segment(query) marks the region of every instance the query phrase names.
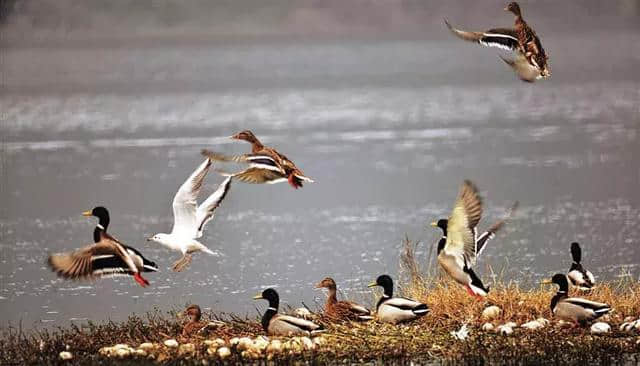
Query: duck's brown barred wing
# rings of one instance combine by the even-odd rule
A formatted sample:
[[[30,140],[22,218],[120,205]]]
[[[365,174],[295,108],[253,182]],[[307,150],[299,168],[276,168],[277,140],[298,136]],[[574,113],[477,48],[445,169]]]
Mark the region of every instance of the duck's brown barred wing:
[[[85,247],[72,252],[49,255],[48,264],[52,270],[62,277],[70,279],[84,279],[88,278],[99,277],[99,275],[94,274],[93,267],[93,261],[104,258],[113,257],[117,254],[117,250],[112,242],[101,242],[89,245]]]

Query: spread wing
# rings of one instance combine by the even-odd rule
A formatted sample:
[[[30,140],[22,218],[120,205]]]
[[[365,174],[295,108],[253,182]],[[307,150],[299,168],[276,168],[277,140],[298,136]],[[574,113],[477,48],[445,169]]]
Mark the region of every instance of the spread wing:
[[[237,180],[247,183],[257,184],[261,184],[265,183],[272,184],[286,181],[287,180],[286,176],[280,173],[275,171],[257,168],[252,167],[246,170],[237,173],[231,174],[227,174]]]
[[[250,167],[275,171],[284,174],[284,171],[279,163],[280,159],[275,159],[274,156],[279,157],[277,154],[259,153],[255,154],[233,155],[227,155],[203,149],[201,153],[210,159],[225,162],[248,163]]]
[[[219,186],[216,191],[209,196],[196,210],[196,220],[198,224],[197,233],[197,238],[201,237],[205,224],[213,218],[214,212],[219,206],[226,196],[230,188],[232,177],[227,177]]]
[[[196,237],[198,226],[196,218],[197,197],[203,185],[204,179],[212,163],[211,159],[207,159],[196,169],[180,187],[173,200],[174,225],[172,230],[172,234],[184,235],[194,238]]]
[[[495,235],[507,222],[512,216],[517,209],[519,205],[519,201],[516,201],[511,208],[507,215],[504,219],[500,220],[493,225],[486,231],[477,237],[476,242],[476,257],[480,256],[484,249],[487,242],[493,239]]]
[[[457,37],[466,41],[474,42],[487,47],[495,47],[513,52],[520,52],[520,46],[517,33],[514,29],[502,28],[496,28],[481,32],[477,32],[465,31],[455,28],[445,19],[445,23],[450,31]]]
[[[474,263],[476,250],[475,239],[475,229],[482,215],[482,200],[476,187],[471,181],[465,180],[462,186],[452,213],[449,219],[447,229],[447,238],[444,249],[447,254],[457,257],[463,256],[467,262]]]
[[[49,256],[48,263],[52,270],[62,277],[70,279],[79,279],[100,277],[102,273],[97,267],[94,272],[94,262],[109,258],[117,257],[123,260],[133,273],[137,273],[138,271],[131,258],[123,246],[116,242],[104,239],[97,243],[89,245],[69,253],[54,254]]]

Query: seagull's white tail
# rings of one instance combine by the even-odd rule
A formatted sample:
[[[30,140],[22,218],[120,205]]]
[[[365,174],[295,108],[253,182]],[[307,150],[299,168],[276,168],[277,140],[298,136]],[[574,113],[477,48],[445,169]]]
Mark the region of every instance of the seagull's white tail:
[[[193,240],[194,244],[197,248],[198,251],[201,251],[214,256],[218,256],[217,257],[221,256],[221,253],[217,252],[218,251],[213,251],[208,248],[202,244],[197,241]]]

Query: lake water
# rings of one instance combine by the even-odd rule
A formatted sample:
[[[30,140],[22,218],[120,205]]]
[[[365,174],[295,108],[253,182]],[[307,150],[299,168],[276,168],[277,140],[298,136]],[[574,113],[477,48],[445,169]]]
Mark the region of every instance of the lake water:
[[[41,46],[8,46],[3,50],[2,137],[2,175],[0,219],[0,325],[57,326],[87,319],[122,319],[131,313],[196,303],[206,308],[252,315],[264,307],[250,298],[266,286],[277,286],[284,304],[295,306],[325,301],[312,285],[326,276],[334,277],[343,293],[365,302],[374,300],[365,285],[381,273],[397,274],[401,240],[405,235],[423,242],[419,253],[423,259],[440,234],[425,224],[448,214],[463,178],[475,180],[486,200],[482,229],[501,218],[515,199],[522,203],[514,219],[491,243],[479,263],[479,273],[491,284],[491,272],[527,285],[570,266],[569,243],[576,240],[582,243],[585,264],[601,280],[612,280],[625,273],[640,277],[640,102],[638,27],[622,32],[594,32],[588,40],[581,34],[545,38],[554,74],[550,80],[531,85],[519,82],[492,51],[446,38],[441,40],[287,41],[207,42]],[[249,185],[236,182],[200,241],[225,255],[219,258],[197,254],[188,270],[175,274],[169,268],[179,255],[143,239],[172,228],[171,201],[179,185],[202,160],[198,152],[203,148],[240,154],[250,147],[227,136],[247,128],[288,156],[316,182],[296,191],[287,185]],[[111,212],[110,232],[160,265],[161,272],[147,274],[152,286],[142,289],[130,278],[103,279],[90,284],[59,280],[44,264],[49,253],[69,250],[91,242],[95,221],[79,214],[97,205],[105,205]],[[223,178],[210,173],[204,193],[209,194]],[[618,42],[600,42],[615,36]]]

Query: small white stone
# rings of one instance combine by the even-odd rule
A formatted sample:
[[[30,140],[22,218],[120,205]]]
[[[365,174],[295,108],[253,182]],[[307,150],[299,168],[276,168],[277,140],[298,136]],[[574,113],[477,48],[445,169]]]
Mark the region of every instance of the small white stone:
[[[250,348],[252,346],[253,342],[251,338],[247,337],[242,337],[241,339],[240,337],[237,343],[237,349],[240,351],[246,350]]]
[[[535,320],[539,321],[538,322],[546,326],[547,325],[551,322],[548,319],[541,317]]]
[[[600,322],[595,322],[591,327],[591,333],[596,334],[602,334],[607,333],[611,331],[611,327],[608,323]]]
[[[120,358],[124,358],[129,356],[131,353],[129,349],[125,348],[117,348],[119,349],[115,349],[115,355]]]
[[[153,343],[147,342],[146,342],[139,345],[138,348],[144,350],[150,350],[154,348],[155,347]]]
[[[531,330],[535,330],[539,329],[544,328],[544,324],[538,321],[539,320],[536,320],[532,321],[522,324],[521,327],[524,328]]]
[[[69,360],[73,359],[73,356],[71,352],[65,351],[63,351],[59,353],[59,356],[61,360]]]
[[[509,327],[514,328],[518,326],[517,323],[510,321],[512,322],[508,322],[504,324],[505,326]]]
[[[229,348],[225,347],[222,347],[217,350],[217,352],[218,356],[222,359],[224,359],[230,356],[231,354],[231,352]]]
[[[495,330],[494,329],[494,325],[491,323],[486,323],[482,326],[482,330],[487,332]]]
[[[165,346],[172,348],[178,347],[179,344],[178,343],[175,339],[168,339],[170,340],[165,340],[164,343]]]
[[[500,315],[502,311],[501,310],[498,306],[493,305],[484,309],[482,313],[482,319],[487,320],[491,320],[495,319]]]
[[[512,334],[514,332],[512,327],[506,325],[506,324],[497,327],[497,332],[501,334],[502,335],[508,336]]]

